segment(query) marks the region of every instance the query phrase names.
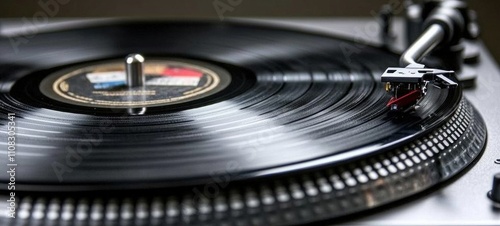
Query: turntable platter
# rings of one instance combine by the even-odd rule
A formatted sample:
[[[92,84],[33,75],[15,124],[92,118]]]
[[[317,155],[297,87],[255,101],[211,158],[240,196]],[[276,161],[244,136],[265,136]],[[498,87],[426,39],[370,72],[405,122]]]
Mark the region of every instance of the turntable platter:
[[[126,202],[119,197],[132,189],[151,194],[137,196],[136,202],[144,197],[149,204],[171,200],[183,215],[193,216],[182,209],[182,203],[193,199],[192,186],[206,192],[207,185],[217,184],[217,195],[206,201],[215,208],[222,203],[227,204],[226,215],[218,220],[227,221],[264,213],[268,217],[297,213],[315,206],[300,219],[305,222],[342,216],[384,204],[426,189],[455,175],[471,163],[480,153],[485,144],[486,130],[481,117],[462,96],[460,88],[445,90],[430,87],[427,96],[416,111],[408,114],[390,114],[385,106],[389,98],[378,78],[388,66],[397,65],[398,55],[379,48],[321,35],[245,24],[192,22],[150,23],[119,23],[118,24],[39,34],[15,54],[0,54],[1,78],[0,110],[4,115],[13,112],[17,115],[17,191],[52,192],[49,198],[42,194],[45,201],[61,192],[81,191],[94,202],[96,198],[112,204],[103,194],[115,194],[120,205]],[[88,104],[76,104],[51,94],[58,81],[77,70],[83,70],[80,82],[88,79],[90,67],[119,61],[128,53],[142,53],[148,59],[166,59],[170,62],[189,62],[191,68],[204,68],[225,82],[213,92],[184,101],[145,105],[142,114],[130,114],[130,109],[139,105],[110,107],[107,99],[93,99]],[[281,211],[269,213],[264,209],[267,204]],[[9,41],[1,40],[0,49],[8,49]],[[282,217],[284,224],[299,219]],[[8,175],[1,174],[2,183],[9,180]],[[1,118],[0,125],[7,125],[7,118]],[[7,140],[7,134],[0,133],[0,140]],[[2,158],[0,164],[8,164],[7,159]],[[230,215],[240,210],[242,215]]]

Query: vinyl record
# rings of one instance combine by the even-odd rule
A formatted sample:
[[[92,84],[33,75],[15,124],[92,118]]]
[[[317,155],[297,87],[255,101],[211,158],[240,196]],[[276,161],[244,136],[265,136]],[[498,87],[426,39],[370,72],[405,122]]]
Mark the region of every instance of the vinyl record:
[[[226,177],[229,187],[219,185],[218,196],[208,201],[215,209],[219,202],[228,205],[228,211],[242,210],[245,216],[271,216],[278,213],[283,224],[336,217],[377,206],[416,193],[451,177],[467,166],[480,153],[485,142],[486,131],[481,118],[462,96],[460,88],[448,89],[429,88],[428,93],[416,111],[403,114],[391,114],[385,105],[389,98],[379,77],[387,67],[398,65],[398,55],[380,48],[317,34],[245,24],[193,22],[148,23],[143,22],[115,24],[38,34],[14,53],[8,40],[0,40],[0,102],[2,115],[16,113],[17,175],[17,190],[35,192],[63,192],[81,191],[100,197],[99,192],[112,191],[126,192],[131,189],[165,191],[169,195],[160,195],[160,203],[173,197],[175,205],[182,206],[182,197],[192,195],[191,186],[203,188]],[[141,53],[147,62],[157,62],[162,73],[172,67],[193,76],[189,78],[170,76],[178,72],[169,71],[169,78],[153,75],[148,77],[146,95],[136,95],[131,102],[115,97],[124,94],[110,88],[114,82],[92,81],[93,73],[108,73],[103,68],[123,65],[125,56],[132,53]],[[298,218],[286,218],[280,214],[291,213],[313,206],[324,208],[328,203],[337,208],[335,213],[327,209]],[[288,203],[293,207],[274,206],[277,212],[263,214],[267,190],[274,198],[273,205]],[[195,214],[178,207],[182,216],[198,216],[202,210],[195,208]],[[258,211],[253,214],[249,212],[254,206],[248,200],[255,195]],[[241,209],[231,201],[233,196],[244,199]],[[227,215],[218,220],[230,222],[242,216]],[[9,179],[7,174],[0,174],[0,180],[5,183]],[[5,128],[9,119],[2,117],[0,123]],[[146,195],[148,206],[156,200]],[[340,196],[353,201],[342,204]],[[1,132],[0,140],[6,140],[7,133]],[[174,223],[185,219],[176,214]],[[1,165],[7,165],[7,159],[1,158]],[[271,218],[257,222],[273,223]],[[1,150],[6,150],[5,143],[0,143]],[[300,205],[296,200],[309,200]],[[204,94],[186,96],[199,91]],[[167,84],[169,88],[158,87]]]

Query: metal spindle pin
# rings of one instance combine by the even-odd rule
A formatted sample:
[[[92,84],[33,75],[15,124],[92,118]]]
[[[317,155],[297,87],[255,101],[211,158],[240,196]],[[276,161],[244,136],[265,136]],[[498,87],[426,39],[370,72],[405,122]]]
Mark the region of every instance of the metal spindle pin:
[[[144,69],[144,58],[142,55],[138,54],[129,54],[126,58],[126,76],[127,86],[130,87],[136,87],[143,86],[145,82]]]

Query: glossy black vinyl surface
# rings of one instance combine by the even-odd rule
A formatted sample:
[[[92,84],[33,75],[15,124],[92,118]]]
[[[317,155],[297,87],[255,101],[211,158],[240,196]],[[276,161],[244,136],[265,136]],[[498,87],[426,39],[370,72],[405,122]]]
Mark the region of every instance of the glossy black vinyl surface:
[[[389,98],[378,79],[385,67],[397,65],[398,55],[377,48],[344,40],[293,31],[242,24],[194,22],[172,23],[127,23],[37,34],[14,52],[8,39],[0,40],[0,77],[1,87],[0,102],[2,115],[15,112],[17,129],[17,161],[19,165],[17,181],[21,190],[90,190],[165,187],[202,184],[211,180],[211,174],[219,172],[237,173],[242,180],[328,166],[383,151],[423,135],[443,122],[455,111],[461,99],[461,89],[441,90],[432,87],[418,110],[412,114],[398,115],[389,114],[385,104]],[[233,80],[228,88],[217,94],[195,102],[170,106],[148,108],[144,115],[128,115],[126,110],[78,107],[56,101],[42,95],[38,89],[38,82],[53,71],[82,63],[122,57],[130,53],[141,53],[147,56],[178,57],[211,62],[229,71]],[[0,119],[0,124],[3,128],[8,121],[5,117]],[[0,179],[6,182],[8,174],[0,174]],[[0,139],[6,140],[6,133],[1,132]],[[0,163],[5,165],[7,160],[2,158]]]

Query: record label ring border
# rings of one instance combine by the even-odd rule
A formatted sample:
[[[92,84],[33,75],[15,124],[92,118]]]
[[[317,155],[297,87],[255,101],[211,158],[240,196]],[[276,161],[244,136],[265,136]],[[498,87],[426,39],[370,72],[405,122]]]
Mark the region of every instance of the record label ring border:
[[[231,83],[231,77],[228,71],[218,66],[204,62],[195,60],[178,58],[150,58],[144,67],[147,80],[145,87],[125,89],[125,79],[124,64],[118,60],[110,60],[76,66],[53,73],[42,80],[39,86],[41,93],[50,98],[65,103],[87,107],[100,108],[120,108],[143,107],[152,107],[170,105],[189,102],[210,96],[223,90]]]

